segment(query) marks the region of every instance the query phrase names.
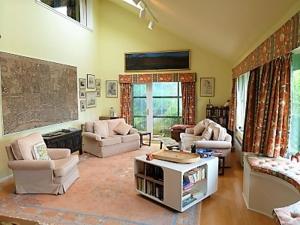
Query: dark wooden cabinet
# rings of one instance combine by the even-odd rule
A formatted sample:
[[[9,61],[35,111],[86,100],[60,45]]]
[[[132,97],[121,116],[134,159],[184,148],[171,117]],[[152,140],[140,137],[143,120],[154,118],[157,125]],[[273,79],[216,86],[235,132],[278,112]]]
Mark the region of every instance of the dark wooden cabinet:
[[[45,142],[48,148],[67,148],[71,150],[71,154],[72,153],[76,151],[79,151],[79,154],[82,154],[82,141],[81,130],[72,128],[73,129],[64,129],[42,135]]]
[[[229,107],[225,107],[221,106],[221,107],[214,106],[212,107],[207,107],[206,110],[206,118],[210,119],[214,121],[227,129],[228,127],[228,123]]]

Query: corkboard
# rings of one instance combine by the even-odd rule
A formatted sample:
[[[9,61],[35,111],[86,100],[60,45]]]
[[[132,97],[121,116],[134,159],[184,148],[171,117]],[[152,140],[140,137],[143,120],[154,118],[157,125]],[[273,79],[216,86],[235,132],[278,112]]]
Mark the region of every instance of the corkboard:
[[[77,79],[77,68],[75,67],[37,59],[0,52],[1,83],[2,97],[3,134],[8,134],[34,128],[78,119]]]

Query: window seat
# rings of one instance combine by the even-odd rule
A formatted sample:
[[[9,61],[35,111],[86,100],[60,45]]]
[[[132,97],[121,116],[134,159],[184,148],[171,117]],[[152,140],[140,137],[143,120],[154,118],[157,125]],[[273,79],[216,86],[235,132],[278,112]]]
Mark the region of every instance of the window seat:
[[[274,209],[273,214],[277,224],[284,225],[299,225],[300,223],[300,201],[298,201],[298,202],[289,206]]]
[[[272,158],[262,157],[251,154],[245,154],[244,163],[243,190],[243,196],[248,209],[267,215],[267,216],[272,217],[272,212],[274,208],[284,207],[292,204],[300,200],[300,164],[296,163],[284,158]]]

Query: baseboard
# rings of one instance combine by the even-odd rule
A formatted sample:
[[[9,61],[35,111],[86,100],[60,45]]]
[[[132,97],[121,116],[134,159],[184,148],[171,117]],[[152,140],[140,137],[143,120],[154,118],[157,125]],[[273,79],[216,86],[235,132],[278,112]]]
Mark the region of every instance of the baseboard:
[[[13,174],[7,176],[6,177],[0,178],[0,183],[4,182],[12,178],[13,176]]]

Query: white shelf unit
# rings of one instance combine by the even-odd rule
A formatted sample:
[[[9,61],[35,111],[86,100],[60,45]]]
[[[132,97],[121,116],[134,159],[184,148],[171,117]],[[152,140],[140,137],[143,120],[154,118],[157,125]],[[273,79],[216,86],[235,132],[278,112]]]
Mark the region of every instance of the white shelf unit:
[[[216,157],[201,159],[197,162],[190,164],[181,164],[155,159],[150,161],[146,160],[146,156],[140,156],[135,158],[135,171],[134,169],[136,184],[136,188],[137,192],[158,202],[176,210],[182,212],[216,192],[218,184],[218,158]],[[204,170],[204,177],[193,184],[191,188],[188,192],[192,194],[197,195],[193,201],[186,205],[183,205],[183,196],[186,192],[183,188],[183,178],[189,171],[198,170]],[[157,172],[155,173],[148,173],[149,168]],[[149,186],[153,185],[153,187]]]

